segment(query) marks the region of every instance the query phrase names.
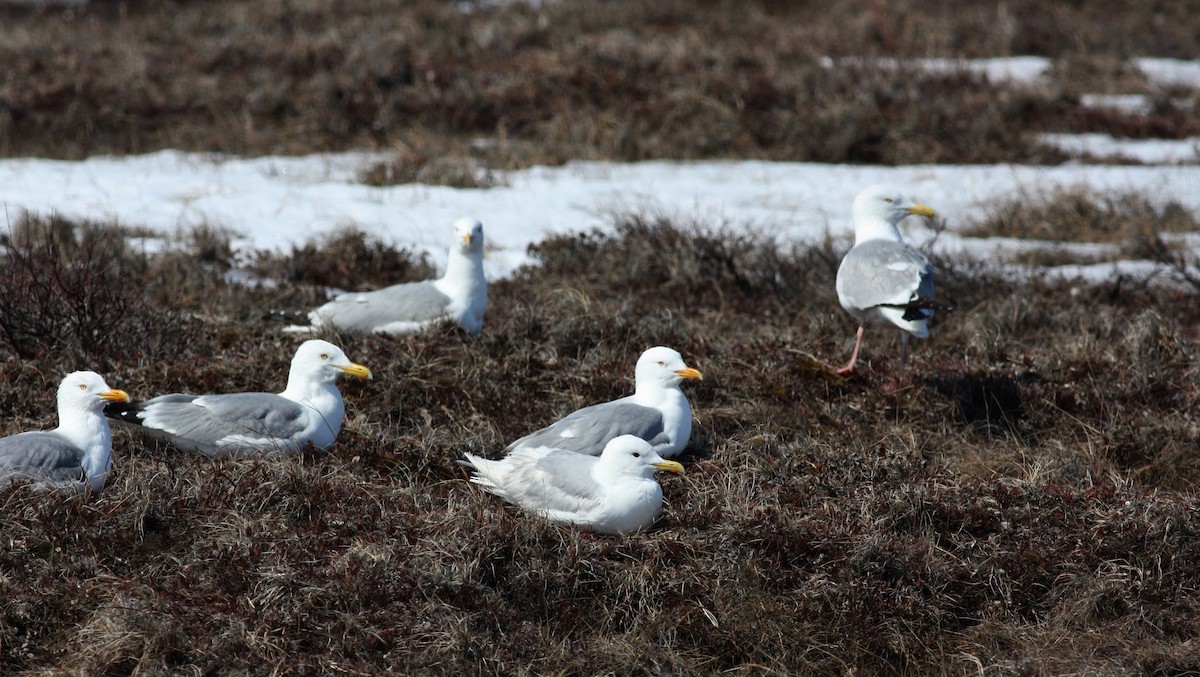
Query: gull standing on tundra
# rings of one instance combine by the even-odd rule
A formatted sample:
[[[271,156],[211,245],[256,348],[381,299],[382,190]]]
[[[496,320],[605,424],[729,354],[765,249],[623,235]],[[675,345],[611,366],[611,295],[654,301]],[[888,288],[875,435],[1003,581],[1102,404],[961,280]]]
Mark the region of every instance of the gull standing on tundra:
[[[475,219],[461,218],[453,224],[454,239],[450,247],[445,274],[440,279],[398,284],[373,291],[344,293],[309,313],[310,326],[295,325],[285,328],[289,332],[307,332],[327,324],[339,330],[365,334],[370,333],[396,334],[414,332],[446,319],[452,320],[471,333],[481,332],[487,301],[487,283],[483,268],[483,225]]]
[[[112,464],[112,437],[110,427],[102,411],[109,402],[129,402],[129,397],[124,391],[110,388],[101,376],[91,371],[80,371],[69,374],[61,381],[57,394],[59,425],[55,430],[22,433],[0,439],[0,476],[7,482],[29,479],[39,485],[79,489],[88,488],[95,492],[102,491]]]
[[[510,453],[529,448],[548,447],[582,454],[599,455],[610,440],[622,435],[632,435],[647,441],[658,455],[669,458],[682,452],[691,438],[692,410],[680,386],[683,379],[702,380],[701,372],[686,365],[679,353],[669,348],[660,346],[646,350],[635,365],[635,394],[612,401],[585,407],[546,427],[513,442],[505,451]]]
[[[855,244],[844,257],[837,272],[836,289],[840,303],[859,323],[854,347],[849,363],[836,371],[842,374],[849,374],[855,367],[867,323],[890,323],[902,329],[902,347],[899,372],[903,374],[907,360],[909,335],[928,339],[928,322],[935,312],[933,268],[925,256],[904,242],[898,228],[899,222],[911,214],[932,218],[936,213],[929,206],[914,203],[888,187],[871,186],[861,191],[854,201],[852,211],[855,228]]]
[[[308,340],[298,348],[291,363],[287,386],[280,394],[257,392],[209,395],[167,394],[145,401],[109,407],[107,414],[113,419],[135,426],[155,438],[167,440],[182,449],[212,456],[261,456],[295,452],[309,444],[323,450],[332,446],[340,430],[344,415],[344,401],[334,381],[344,373],[364,380],[373,378],[370,370],[349,360],[340,348],[324,340]]]
[[[471,481],[508,502],[552,521],[569,523],[605,534],[626,534],[650,526],[658,516],[663,500],[662,488],[653,475],[658,470],[683,474],[683,466],[677,462],[662,459],[644,439],[624,434],[608,442],[598,457],[552,448],[522,448],[499,460],[487,460],[468,453],[464,463],[475,470]]]

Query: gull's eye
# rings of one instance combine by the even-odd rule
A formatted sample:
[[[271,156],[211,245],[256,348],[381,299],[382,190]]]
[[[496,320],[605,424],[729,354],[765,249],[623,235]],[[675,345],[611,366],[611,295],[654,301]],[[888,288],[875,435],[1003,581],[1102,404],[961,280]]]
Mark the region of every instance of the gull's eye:
[[[640,452],[633,452],[633,457],[638,458],[640,458],[641,455]]]
[[[890,204],[894,203],[894,199],[889,197],[885,198],[884,197],[884,202],[888,204]]]
[[[661,367],[665,366],[665,362],[663,361],[658,361],[657,364]]]
[[[79,387],[80,390],[85,391],[88,389],[88,385],[86,384],[80,384]]]
[[[320,355],[320,359],[324,360],[328,360],[329,358],[329,354],[327,353],[323,353]]]

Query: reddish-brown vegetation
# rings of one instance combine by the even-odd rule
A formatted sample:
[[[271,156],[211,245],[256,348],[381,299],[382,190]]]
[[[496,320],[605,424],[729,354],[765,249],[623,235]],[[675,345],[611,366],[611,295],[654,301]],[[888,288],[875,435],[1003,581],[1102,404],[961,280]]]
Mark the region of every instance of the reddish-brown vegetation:
[[[810,354],[841,359],[852,323],[836,306],[831,284],[839,252],[827,247],[780,252],[753,237],[647,217],[622,217],[610,234],[555,238],[537,248],[540,265],[494,285],[487,328],[476,338],[449,327],[400,338],[329,336],[377,374],[374,383],[345,385],[350,420],[333,452],[275,460],[212,462],[119,433],[115,480],[95,499],[14,490],[0,493],[4,608],[0,621],[0,664],[5,672],[189,672],[692,673],[721,671],[957,673],[983,667],[996,672],[1184,672],[1195,669],[1200,570],[1195,345],[1185,338],[1200,322],[1194,295],[1163,290],[1006,279],[977,263],[940,260],[942,295],[957,305],[913,355],[911,384],[887,396],[896,338],[881,330],[869,336],[865,373],[846,381],[814,369]],[[699,418],[684,477],[665,479],[668,506],[653,531],[624,538],[598,537],[542,522],[472,488],[455,462],[464,451],[495,455],[507,441],[579,405],[625,393],[640,349],[671,344],[707,373],[688,391]],[[82,350],[110,382],[140,397],[162,392],[280,388],[292,343],[244,308],[289,304],[292,294],[179,272],[153,294],[147,279],[129,279],[129,289],[146,297],[109,322],[115,337],[162,311],[152,297],[195,299],[212,313],[164,352]],[[82,365],[69,352],[0,361],[9,430],[46,423],[56,375]],[[116,250],[113,257],[129,270],[153,270],[138,254]],[[171,262],[177,270],[212,268],[179,252]]]
[[[869,163],[1060,161],[1064,156],[1035,142],[1035,132],[1069,130],[1180,138],[1198,133],[1190,108],[1171,103],[1191,93],[1159,92],[1113,65],[1115,55],[1192,56],[1196,36],[1190,12],[1171,5],[1124,2],[1089,3],[823,2],[810,3],[730,2],[478,3],[430,0],[401,3],[302,1],[127,2],[99,0],[75,9],[0,6],[0,154],[75,157],[100,153],[141,153],[165,147],[250,154],[365,148],[396,149],[398,158],[367,173],[372,183],[420,179],[458,184],[476,181],[475,165],[498,168],[579,159],[618,159],[734,157]],[[1062,59],[1049,85],[1027,88],[960,74],[938,75],[905,69],[827,68],[821,57],[967,57],[1030,54]],[[1078,99],[1101,77],[1126,79],[1162,102],[1151,117],[1082,108]]]
[[[645,215],[615,216],[612,232],[554,238],[535,247],[539,264],[493,285],[485,332],[474,337],[449,327],[397,338],[326,335],[377,374],[373,383],[344,385],[349,419],[333,452],[273,460],[212,462],[118,432],[114,478],[98,498],[0,489],[0,674],[696,674],[724,672],[915,674],[1200,673],[1199,391],[1200,266],[1164,244],[1159,232],[1193,228],[1194,219],[1132,195],[1098,202],[1087,197],[997,209],[975,232],[1038,238],[1060,232],[1135,247],[1170,262],[1191,287],[1008,276],[978,260],[938,259],[939,294],[957,309],[939,316],[932,340],[915,347],[908,384],[889,395],[895,333],[870,332],[862,375],[843,381],[816,364],[844,359],[853,324],[835,304],[836,244],[780,250],[757,237]],[[139,2],[97,0],[78,8],[0,5],[0,154],[68,157],[174,148],[253,154],[360,148],[396,149],[396,159],[363,169],[362,181],[488,185],[493,169],[578,159],[744,157],[841,162],[1056,162],[1062,156],[1033,143],[1037,131],[1092,131],[1173,138],[1196,134],[1193,92],[1157,90],[1126,67],[1123,55],[1193,57],[1197,34],[1191,3],[953,2],[448,2],[283,1]],[[0,261],[0,433],[50,425],[60,375],[89,367],[132,394],[281,389],[296,339],[280,335],[263,310],[308,310],[326,287],[355,288],[428,275],[427,262],[351,231],[252,264],[264,281],[234,284],[227,236],[210,228],[150,257],[106,225],[36,219],[13,230]],[[635,356],[655,343],[677,347],[707,378],[687,388],[698,419],[683,478],[664,478],[668,505],[654,530],[628,537],[598,537],[540,521],[472,488],[456,461],[465,452],[494,455],[510,440],[576,407],[628,392]],[[819,57],[991,56],[1029,53],[1060,58],[1048,81],[1033,87],[875,67],[825,68]],[[1149,93],[1157,108],[1138,117],[1080,106],[1081,93]]]

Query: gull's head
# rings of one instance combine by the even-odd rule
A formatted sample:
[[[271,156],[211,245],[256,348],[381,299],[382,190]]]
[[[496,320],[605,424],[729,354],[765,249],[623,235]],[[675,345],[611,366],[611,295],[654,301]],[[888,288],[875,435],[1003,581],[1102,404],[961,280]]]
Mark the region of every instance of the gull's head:
[[[622,435],[611,440],[607,443],[600,456],[601,462],[621,474],[650,477],[658,470],[680,474],[684,474],[684,468],[679,462],[662,459],[647,441],[633,435]]]
[[[65,409],[100,412],[109,402],[130,402],[130,397],[125,391],[110,388],[99,374],[89,371],[77,371],[68,375],[61,381],[57,394],[58,404],[60,411]]]
[[[457,220],[453,225],[454,240],[451,251],[456,250],[464,254],[483,254],[483,223],[473,218],[465,217]]]
[[[658,346],[645,351],[638,360],[635,373],[635,379],[637,387],[649,386],[666,388],[676,386],[685,379],[694,380],[703,380],[701,372],[685,364],[681,355],[675,350],[666,347]]]
[[[373,378],[370,370],[364,366],[351,362],[340,348],[329,342],[317,339],[304,341],[297,350],[291,364],[291,376],[319,383],[333,383],[340,375],[345,374],[366,380]]]
[[[856,240],[861,241],[868,238],[862,237],[864,230],[871,231],[886,224],[893,230],[907,216],[916,215],[932,218],[936,213],[931,207],[913,202],[898,191],[887,186],[873,185],[862,190],[854,200],[852,212],[856,230]]]

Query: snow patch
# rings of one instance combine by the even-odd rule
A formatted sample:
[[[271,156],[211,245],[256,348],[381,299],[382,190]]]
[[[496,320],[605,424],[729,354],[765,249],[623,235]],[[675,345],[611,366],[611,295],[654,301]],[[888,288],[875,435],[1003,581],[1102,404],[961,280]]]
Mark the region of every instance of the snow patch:
[[[1042,134],[1038,136],[1039,142],[1059,149],[1078,157],[1087,156],[1118,159],[1126,158],[1147,164],[1173,164],[1196,163],[1200,158],[1200,138],[1194,137],[1178,140],[1140,139],[1117,139],[1107,134]]]
[[[1152,83],[1165,87],[1171,87],[1200,88],[1200,61],[1195,61],[1161,58],[1137,58],[1132,61]]]
[[[480,218],[486,229],[485,271],[491,279],[503,278],[528,261],[527,247],[552,235],[609,227],[612,214],[641,210],[690,221],[768,233],[781,244],[851,237],[850,203],[862,188],[875,182],[893,185],[937,209],[952,233],[955,225],[985,217],[988,205],[1000,199],[1062,187],[1109,191],[1135,191],[1162,203],[1173,201],[1200,212],[1200,168],[1194,165],[1092,166],[1079,164],[1054,167],[1004,165],[982,166],[919,165],[891,167],[750,161],[609,163],[574,162],[554,167],[541,166],[506,173],[504,185],[483,189],[408,184],[374,188],[358,183],[355,177],[376,156],[354,153],[248,159],[165,151],[141,156],[91,158],[80,162],[33,159],[0,159],[0,211],[10,223],[23,211],[44,215],[54,213],[73,219],[108,220],[168,236],[202,224],[235,232],[234,248],[243,252],[261,249],[285,251],[350,224],[389,243],[426,252],[435,265],[443,266],[453,221],[464,215]],[[915,217],[905,224],[910,236],[922,241],[935,235]]]

